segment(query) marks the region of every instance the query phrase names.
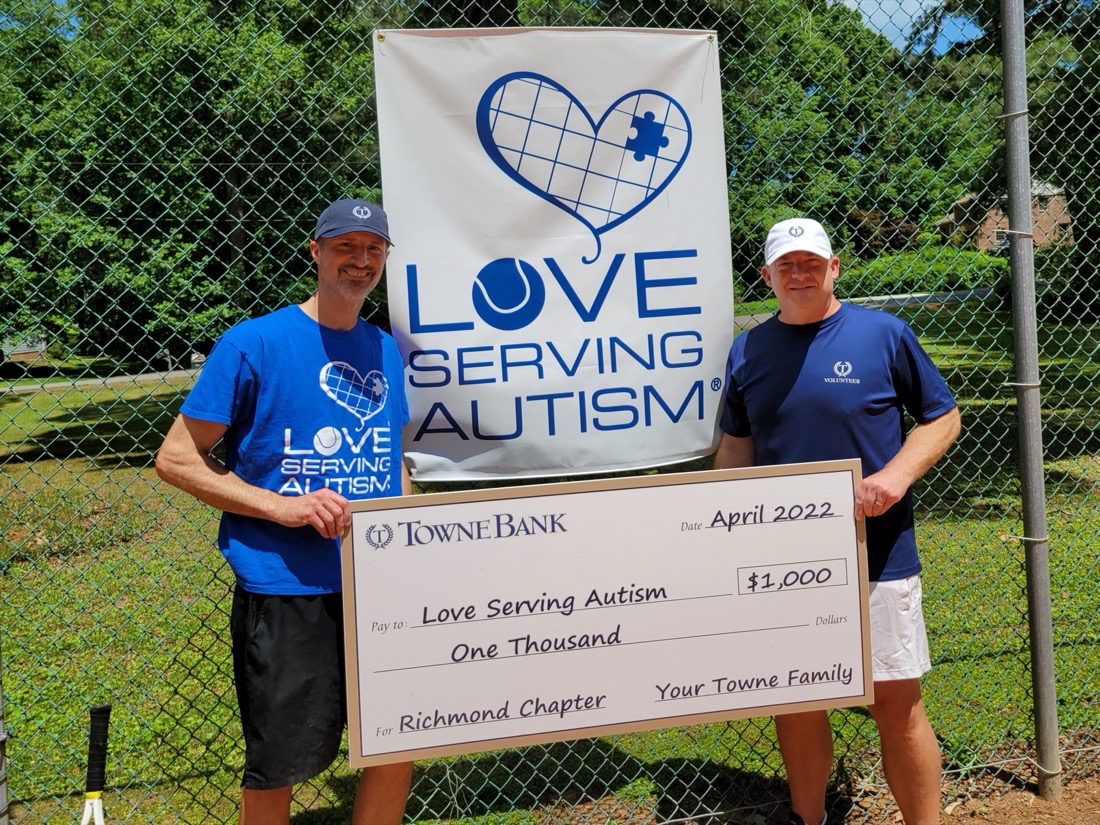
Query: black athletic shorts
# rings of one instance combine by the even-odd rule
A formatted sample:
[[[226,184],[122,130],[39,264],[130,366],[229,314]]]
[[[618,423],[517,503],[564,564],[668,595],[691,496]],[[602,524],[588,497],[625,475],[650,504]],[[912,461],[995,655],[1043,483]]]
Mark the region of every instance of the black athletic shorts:
[[[346,702],[342,602],[340,593],[311,596],[268,596],[251,593],[237,586],[234,593],[231,618],[231,629],[235,682],[246,749],[242,786],[247,789],[269,790],[301,783],[326,770],[337,756],[346,719]]]

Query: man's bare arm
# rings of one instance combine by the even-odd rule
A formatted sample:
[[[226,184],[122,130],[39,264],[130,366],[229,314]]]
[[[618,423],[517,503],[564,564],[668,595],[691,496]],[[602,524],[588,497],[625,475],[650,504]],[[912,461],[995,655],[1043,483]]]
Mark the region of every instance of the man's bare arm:
[[[960,411],[956,408],[932,420],[918,425],[911,430],[897,455],[881,470],[863,479],[856,496],[855,509],[857,518],[873,515],[880,515],[900,500],[913,483],[932,467],[940,459],[955,440],[961,429]]]
[[[174,421],[156,457],[156,471],[163,480],[189,493],[205,503],[226,512],[270,520],[289,527],[312,526],[325,538],[337,538],[350,524],[350,509],[344,497],[327,488],[298,496],[283,496],[248,483],[211,457],[210,451],[226,431],[225,425],[192,418],[181,414]]]
[[[715,456],[713,469],[727,469],[753,466],[755,461],[755,450],[754,443],[751,437],[736,437],[725,434],[722,438]]]

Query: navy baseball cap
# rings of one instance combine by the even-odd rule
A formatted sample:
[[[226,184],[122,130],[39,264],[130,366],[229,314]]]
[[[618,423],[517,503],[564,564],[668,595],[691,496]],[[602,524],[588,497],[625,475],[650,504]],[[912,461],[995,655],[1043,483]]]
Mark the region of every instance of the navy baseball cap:
[[[392,245],[389,233],[387,216],[381,206],[362,200],[354,199],[343,199],[332,202],[318,217],[313,239],[328,238],[352,232],[361,231],[370,232],[380,236]]]

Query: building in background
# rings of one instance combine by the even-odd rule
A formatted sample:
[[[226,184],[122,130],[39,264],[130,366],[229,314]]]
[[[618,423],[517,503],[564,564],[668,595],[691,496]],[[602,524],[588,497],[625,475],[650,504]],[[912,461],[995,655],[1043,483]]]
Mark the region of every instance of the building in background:
[[[999,254],[1007,253],[1009,224],[1007,195],[1002,195],[991,201],[972,193],[955,202],[951,211],[936,224],[944,235],[979,250]],[[1036,247],[1069,246],[1073,244],[1072,228],[1067,196],[1063,187],[1044,181],[1032,181],[1032,211],[1033,239]]]

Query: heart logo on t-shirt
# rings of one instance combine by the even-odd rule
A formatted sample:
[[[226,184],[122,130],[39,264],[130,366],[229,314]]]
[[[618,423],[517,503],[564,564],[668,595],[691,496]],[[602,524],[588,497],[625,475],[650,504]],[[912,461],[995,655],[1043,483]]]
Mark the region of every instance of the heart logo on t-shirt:
[[[372,370],[364,376],[353,366],[345,362],[330,362],[323,367],[320,373],[320,385],[325,394],[340,406],[348,410],[360,420],[360,430],[368,420],[382,410],[388,396],[388,381],[380,370]]]

